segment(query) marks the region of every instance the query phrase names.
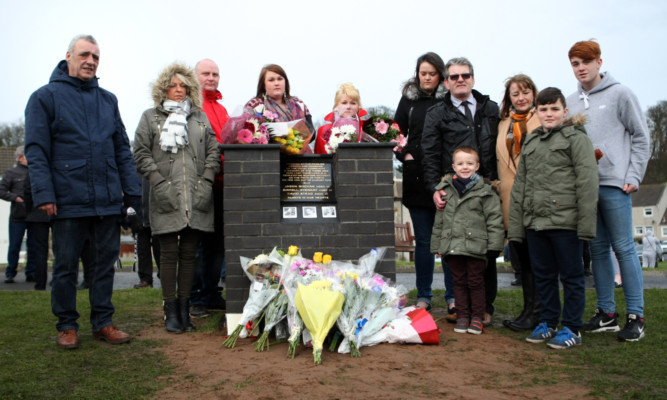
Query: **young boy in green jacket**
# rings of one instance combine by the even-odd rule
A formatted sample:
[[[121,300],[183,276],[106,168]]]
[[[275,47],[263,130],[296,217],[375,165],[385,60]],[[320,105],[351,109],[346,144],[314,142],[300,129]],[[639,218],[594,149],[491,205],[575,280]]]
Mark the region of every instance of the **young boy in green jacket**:
[[[457,323],[454,331],[460,333],[482,334],[483,330],[483,320],[486,304],[484,275],[488,252],[501,252],[504,244],[504,227],[499,198],[490,185],[484,183],[483,179],[476,173],[480,166],[478,153],[471,147],[465,146],[455,150],[453,154],[453,168],[456,174],[451,177],[445,176],[440,184],[436,185],[436,190],[443,189],[446,193],[445,198],[446,204],[444,210],[437,210],[431,240],[431,252],[439,254],[444,258],[453,275],[457,312]]]
[[[528,136],[522,149],[521,158],[511,196],[508,237],[510,241],[527,241],[529,252],[541,305],[540,323],[526,340],[531,343],[542,343],[548,340],[549,348],[566,349],[582,343],[579,331],[583,324],[582,320],[585,304],[585,279],[582,258],[583,242],[593,240],[596,232],[596,211],[598,196],[598,172],[593,146],[584,129],[585,118],[577,116],[571,120],[566,120],[567,111],[565,99],[560,90],[555,88],[546,88],[537,95],[537,113],[541,126]],[[561,313],[559,286],[559,276],[564,289],[564,303],[562,313],[562,330],[556,331]]]

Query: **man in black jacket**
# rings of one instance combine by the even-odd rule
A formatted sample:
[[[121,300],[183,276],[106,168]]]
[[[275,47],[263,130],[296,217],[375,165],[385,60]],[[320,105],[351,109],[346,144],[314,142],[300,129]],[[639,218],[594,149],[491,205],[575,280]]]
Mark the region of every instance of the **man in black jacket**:
[[[27,161],[24,152],[24,146],[18,146],[15,151],[15,155],[17,162],[15,166],[5,171],[0,179],[0,198],[7,201],[11,202],[9,225],[9,246],[7,258],[8,262],[5,274],[5,283],[14,283],[17,272],[21,245],[27,229],[26,220],[26,210],[24,202],[24,182],[28,173]],[[27,282],[34,281],[34,262],[33,257],[28,257],[25,273]],[[28,253],[34,250],[31,242],[33,238],[28,232]]]
[[[497,180],[496,141],[500,118],[498,105],[486,96],[473,89],[475,82],[473,66],[468,59],[461,57],[448,60],[445,69],[445,85],[449,91],[443,101],[430,108],[426,114],[422,136],[422,146],[424,153],[423,166],[426,185],[432,192],[435,206],[439,210],[443,210],[446,203],[443,199],[445,194],[443,190],[434,190],[444,175],[454,173],[452,166],[454,150],[462,146],[470,146],[478,152],[481,164],[478,174],[489,180]],[[485,325],[490,324],[494,309],[493,304],[497,291],[497,280],[495,258],[498,254],[488,254],[488,261],[485,275],[486,303]]]

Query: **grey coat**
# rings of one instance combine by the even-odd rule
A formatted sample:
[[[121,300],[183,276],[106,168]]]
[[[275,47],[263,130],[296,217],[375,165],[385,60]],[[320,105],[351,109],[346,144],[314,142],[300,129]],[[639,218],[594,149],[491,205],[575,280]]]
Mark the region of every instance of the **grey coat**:
[[[189,144],[175,153],[168,153],[162,150],[159,143],[160,132],[169,114],[160,106],[146,110],[143,114],[135,135],[134,155],[138,171],[150,181],[151,189],[149,204],[150,210],[150,224],[153,234],[161,234],[177,232],[187,227],[206,232],[214,232],[214,214],[212,192],[212,186],[215,176],[220,168],[220,157],[217,141],[207,118],[201,110],[194,107],[187,119]]]

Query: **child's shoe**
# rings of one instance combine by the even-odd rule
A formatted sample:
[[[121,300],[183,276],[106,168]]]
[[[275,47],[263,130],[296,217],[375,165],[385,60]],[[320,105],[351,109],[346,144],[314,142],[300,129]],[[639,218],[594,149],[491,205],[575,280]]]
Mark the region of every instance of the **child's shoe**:
[[[542,343],[549,339],[550,339],[556,336],[556,330],[552,329],[547,326],[546,322],[542,322],[537,326],[531,334],[526,339],[527,342],[534,343]]]
[[[468,331],[469,323],[469,319],[467,318],[458,318],[457,321],[456,327],[454,328],[454,332],[459,333],[467,333]]]
[[[562,327],[564,328],[555,335],[557,336],[547,343],[548,346],[555,349],[565,349],[573,347],[582,344],[582,339],[580,333],[574,334],[568,327]]]
[[[482,334],[483,330],[484,327],[483,322],[479,317],[473,317],[473,318],[467,330],[467,332],[473,334],[478,335]]]

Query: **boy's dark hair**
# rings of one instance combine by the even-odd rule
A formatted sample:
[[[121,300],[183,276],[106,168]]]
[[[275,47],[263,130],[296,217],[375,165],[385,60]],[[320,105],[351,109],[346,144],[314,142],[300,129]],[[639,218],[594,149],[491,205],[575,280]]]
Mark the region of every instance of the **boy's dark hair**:
[[[557,103],[558,100],[561,100],[563,107],[567,107],[565,98],[560,89],[553,87],[549,87],[540,91],[537,96],[536,103],[538,106],[541,105],[552,104]]]
[[[473,147],[469,146],[463,146],[456,148],[452,154],[452,159],[457,152],[463,152],[468,154],[472,154],[476,155],[478,163],[479,161],[479,155],[478,153]]]

